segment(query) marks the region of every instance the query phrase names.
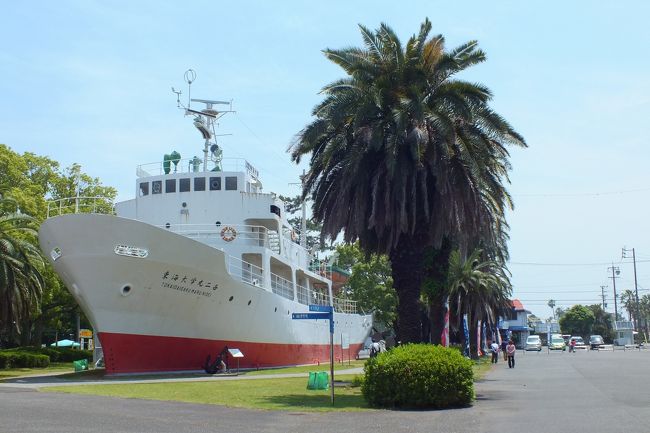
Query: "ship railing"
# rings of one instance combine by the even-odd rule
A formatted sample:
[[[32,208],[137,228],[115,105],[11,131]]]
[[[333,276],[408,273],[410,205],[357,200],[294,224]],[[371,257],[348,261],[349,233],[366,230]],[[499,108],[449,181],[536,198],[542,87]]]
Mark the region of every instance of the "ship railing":
[[[217,226],[208,224],[166,224],[157,226],[163,228],[178,234],[204,243],[213,246],[226,246],[224,245],[243,243],[247,245],[270,248],[267,228],[263,226],[251,225],[236,225],[222,224]]]
[[[290,300],[294,300],[294,294],[293,285],[292,281],[291,281],[276,274],[271,273],[271,288],[274,293],[279,295]]]
[[[227,255],[226,258],[226,264],[228,272],[232,277],[236,278],[245,283],[259,287],[265,287],[263,268],[235,257]]]
[[[66,214],[83,213],[114,214],[114,204],[112,200],[105,197],[97,196],[81,196],[77,197],[70,197],[53,200],[47,202],[47,218]]]
[[[312,290],[300,285],[297,285],[297,298],[298,302],[304,305],[330,305],[329,299],[329,295],[316,290]],[[339,298],[334,298],[333,301],[334,311],[340,313],[356,314],[358,310],[356,301]]]
[[[301,285],[297,285],[298,302],[304,305],[330,305],[329,299],[329,295],[318,291],[307,288]]]
[[[138,165],[136,169],[136,175],[138,178],[171,174],[196,173],[204,172],[203,167],[203,160],[199,158],[185,159],[178,159],[176,164],[170,161],[168,166],[162,161],[147,163]],[[207,172],[247,172],[253,175],[257,178],[257,172],[247,160],[240,158],[223,158],[220,165],[210,160],[207,165]]]
[[[335,311],[343,313],[353,314],[357,314],[357,302],[348,299],[338,298],[334,298],[334,307]]]

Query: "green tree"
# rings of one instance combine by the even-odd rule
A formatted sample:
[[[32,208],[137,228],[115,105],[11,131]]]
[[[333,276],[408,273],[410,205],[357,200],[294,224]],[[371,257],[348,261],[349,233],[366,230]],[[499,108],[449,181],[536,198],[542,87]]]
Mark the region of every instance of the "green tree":
[[[628,318],[631,322],[636,314],[636,300],[635,293],[631,290],[627,289],[622,292],[620,296],[620,300],[621,304],[625,309],[628,313]]]
[[[35,219],[18,211],[17,204],[14,200],[5,197],[0,199],[0,329],[5,333],[22,332],[21,325],[26,318],[39,310],[44,284],[41,270],[44,265],[40,252],[34,244],[34,240],[36,236]]]
[[[600,304],[596,304],[592,305],[587,306],[592,312],[594,316],[594,322],[592,326],[591,332],[592,334],[601,335],[604,339],[606,343],[611,343],[615,337],[614,334],[614,330],[612,324],[612,320],[613,314],[608,313],[604,310]]]
[[[417,35],[412,36],[404,46],[391,28],[384,24],[374,32],[359,25],[366,47],[324,51],[327,58],[341,67],[348,76],[323,87],[324,100],[313,109],[315,119],[301,131],[292,147],[292,159],[298,163],[304,155],[310,154],[310,168],[304,180],[303,195],[312,197],[314,219],[323,223],[323,234],[334,240],[342,230],[346,242],[359,241],[361,249],[368,252],[388,255],[392,269],[393,283],[398,295],[398,331],[401,342],[413,342],[421,340],[420,300],[425,251],[428,247],[440,248],[448,238],[465,252],[482,242],[486,250],[503,243],[507,226],[503,214],[512,202],[504,186],[509,168],[507,144],[525,146],[524,139],[487,105],[492,95],[486,87],[453,78],[456,74],[485,60],[485,54],[472,41],[445,52],[443,36],[430,36],[431,23],[426,19]]]
[[[559,321],[562,332],[580,336],[587,339],[591,332],[595,319],[594,314],[590,308],[582,305],[574,305],[563,314]]]
[[[509,279],[497,262],[490,260],[481,260],[482,251],[476,248],[467,259],[463,259],[458,249],[451,252],[448,279],[448,292],[450,299],[450,308],[455,305],[458,321],[467,313],[470,335],[470,352],[473,357],[477,355],[476,341],[478,321],[484,321],[492,326],[496,325],[499,316],[504,316],[511,307],[509,299],[511,292],[511,285]]]
[[[390,263],[385,255],[372,254],[367,256],[362,252],[357,243],[338,245],[336,249],[338,256],[337,265],[350,271],[350,277],[344,289],[348,298],[357,302],[357,306],[363,311],[372,312],[375,320],[384,324],[389,328],[393,327],[396,315],[397,298],[392,283]]]

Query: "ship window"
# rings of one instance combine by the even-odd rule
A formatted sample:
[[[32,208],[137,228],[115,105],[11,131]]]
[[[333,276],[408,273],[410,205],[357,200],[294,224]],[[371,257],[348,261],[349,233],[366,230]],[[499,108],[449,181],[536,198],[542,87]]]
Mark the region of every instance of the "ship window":
[[[221,190],[221,177],[210,177],[210,190]]]
[[[270,208],[270,212],[275,214],[279,217],[281,217],[281,212],[279,207],[274,205],[271,205]]]
[[[179,180],[179,192],[189,192],[190,190],[190,179],[188,178],[183,178]]]
[[[198,177],[194,178],[194,191],[205,191],[205,178],[203,177]]]
[[[172,193],[176,192],[176,179],[166,179],[165,184],[165,189],[166,193]]]
[[[228,176],[224,179],[226,179],[226,190],[237,190],[237,177],[235,176]]]
[[[153,181],[152,184],[152,194],[161,194],[162,190],[162,181],[158,180],[159,181]]]
[[[141,182],[139,186],[140,196],[145,196],[149,194],[149,183],[147,182]]]

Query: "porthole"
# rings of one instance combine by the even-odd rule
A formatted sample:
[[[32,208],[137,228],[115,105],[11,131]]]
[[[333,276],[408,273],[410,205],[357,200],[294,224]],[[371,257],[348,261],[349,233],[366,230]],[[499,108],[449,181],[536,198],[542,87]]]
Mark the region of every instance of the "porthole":
[[[275,307],[274,312],[277,312],[277,307]]]
[[[230,296],[229,301],[230,303],[234,298],[234,296]]]
[[[121,291],[122,296],[127,296],[132,292],[132,288],[130,284],[126,284],[122,286]]]
[[[221,226],[221,222],[220,221],[216,221],[215,225],[217,226]]]
[[[182,202],[182,207],[185,208],[187,207],[187,203],[186,202]]]
[[[248,303],[248,305],[251,305],[252,300],[249,300]]]
[[[165,226],[166,229],[169,229],[171,227],[170,223],[166,223]]]

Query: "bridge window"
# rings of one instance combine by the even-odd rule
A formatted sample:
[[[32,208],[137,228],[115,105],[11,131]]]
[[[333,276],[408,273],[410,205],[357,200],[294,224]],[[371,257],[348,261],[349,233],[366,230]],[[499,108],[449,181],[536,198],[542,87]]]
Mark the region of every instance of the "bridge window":
[[[189,192],[190,190],[190,179],[188,178],[183,178],[179,180],[179,192]]]
[[[176,192],[176,179],[166,179],[165,184],[165,189],[166,193],[172,193]]]
[[[145,196],[149,194],[149,183],[147,182],[141,182],[139,186],[139,190],[140,196]]]
[[[158,180],[159,181],[153,181],[152,184],[152,194],[161,194],[162,192],[162,181]]]
[[[194,180],[194,191],[205,191],[205,178],[203,177],[195,177]]]
[[[235,176],[227,176],[226,179],[226,190],[237,190],[237,177]]]
[[[279,217],[281,217],[281,212],[279,207],[274,205],[271,205],[270,208],[270,212],[277,215]]]
[[[216,190],[221,190],[221,177],[210,177],[210,189],[211,191]]]

